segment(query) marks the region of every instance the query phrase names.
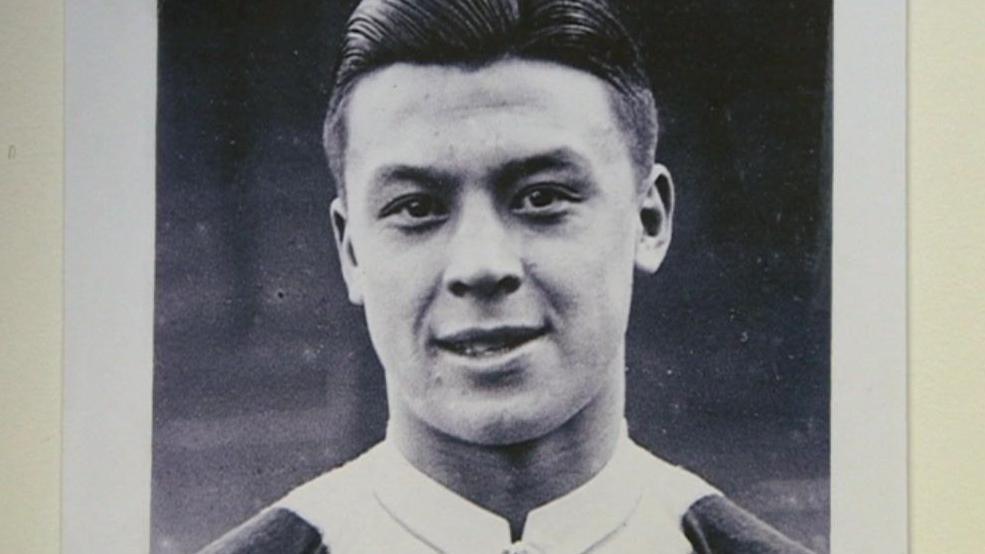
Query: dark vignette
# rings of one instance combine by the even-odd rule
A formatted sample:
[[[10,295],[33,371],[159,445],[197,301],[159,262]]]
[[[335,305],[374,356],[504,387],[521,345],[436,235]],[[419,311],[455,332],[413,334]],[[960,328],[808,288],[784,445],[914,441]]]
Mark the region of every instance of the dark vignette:
[[[231,2],[160,0],[152,552],[163,553],[192,551],[302,482],[348,459],[382,437],[386,416],[382,376],[358,309],[347,305],[327,221],[332,185],[319,143],[337,37],[349,9],[339,2],[306,0]],[[666,458],[697,471],[761,517],[820,552],[827,552],[829,510],[831,147],[830,0],[639,2],[622,1],[629,23],[641,37],[661,114],[660,160],[674,172],[679,201],[672,252],[660,274],[637,282],[628,342],[630,427],[636,439]]]

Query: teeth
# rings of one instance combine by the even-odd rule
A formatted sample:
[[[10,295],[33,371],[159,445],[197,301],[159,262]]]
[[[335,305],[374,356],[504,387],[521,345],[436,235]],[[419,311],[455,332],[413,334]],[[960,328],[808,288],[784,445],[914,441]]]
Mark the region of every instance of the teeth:
[[[476,358],[491,357],[507,353],[541,336],[542,332],[503,332],[496,334],[490,333],[473,336],[461,336],[456,340],[436,340],[437,347],[461,356]]]
[[[507,351],[512,348],[512,344],[502,343],[497,343],[493,344],[487,343],[466,343],[462,344],[456,344],[451,348],[458,353],[463,355],[475,357],[493,355]]]

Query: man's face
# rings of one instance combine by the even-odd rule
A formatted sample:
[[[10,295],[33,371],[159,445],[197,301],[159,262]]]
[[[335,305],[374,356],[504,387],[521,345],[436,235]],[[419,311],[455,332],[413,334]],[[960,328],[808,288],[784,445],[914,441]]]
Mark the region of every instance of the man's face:
[[[408,417],[458,439],[479,444],[505,444],[536,438],[552,431],[623,383],[624,339],[629,311],[634,265],[655,271],[670,234],[667,205],[652,186],[640,186],[605,83],[589,74],[551,63],[507,60],[474,70],[447,66],[393,65],[365,77],[353,89],[347,113],[348,140],[345,163],[346,202],[332,205],[343,268],[351,300],[364,305],[371,338],[386,372],[391,417]],[[651,211],[660,223],[654,230],[641,222],[641,211]]]

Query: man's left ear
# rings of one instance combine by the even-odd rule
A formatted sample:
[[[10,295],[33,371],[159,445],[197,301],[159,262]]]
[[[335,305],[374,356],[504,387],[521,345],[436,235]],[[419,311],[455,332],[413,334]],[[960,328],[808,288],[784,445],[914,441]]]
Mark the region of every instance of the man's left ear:
[[[640,187],[639,208],[639,218],[640,230],[636,254],[636,269],[649,273],[656,272],[664,260],[671,240],[674,203],[674,186],[669,171],[662,164],[654,164],[646,182]]]

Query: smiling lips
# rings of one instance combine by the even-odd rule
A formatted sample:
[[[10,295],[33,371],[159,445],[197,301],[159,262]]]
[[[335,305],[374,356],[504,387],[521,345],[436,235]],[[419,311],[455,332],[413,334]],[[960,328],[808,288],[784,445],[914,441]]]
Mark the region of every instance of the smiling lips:
[[[432,341],[437,347],[461,356],[476,358],[491,357],[506,353],[546,334],[546,329],[542,327],[526,326],[502,326],[493,328],[474,328],[456,332],[437,337]]]

